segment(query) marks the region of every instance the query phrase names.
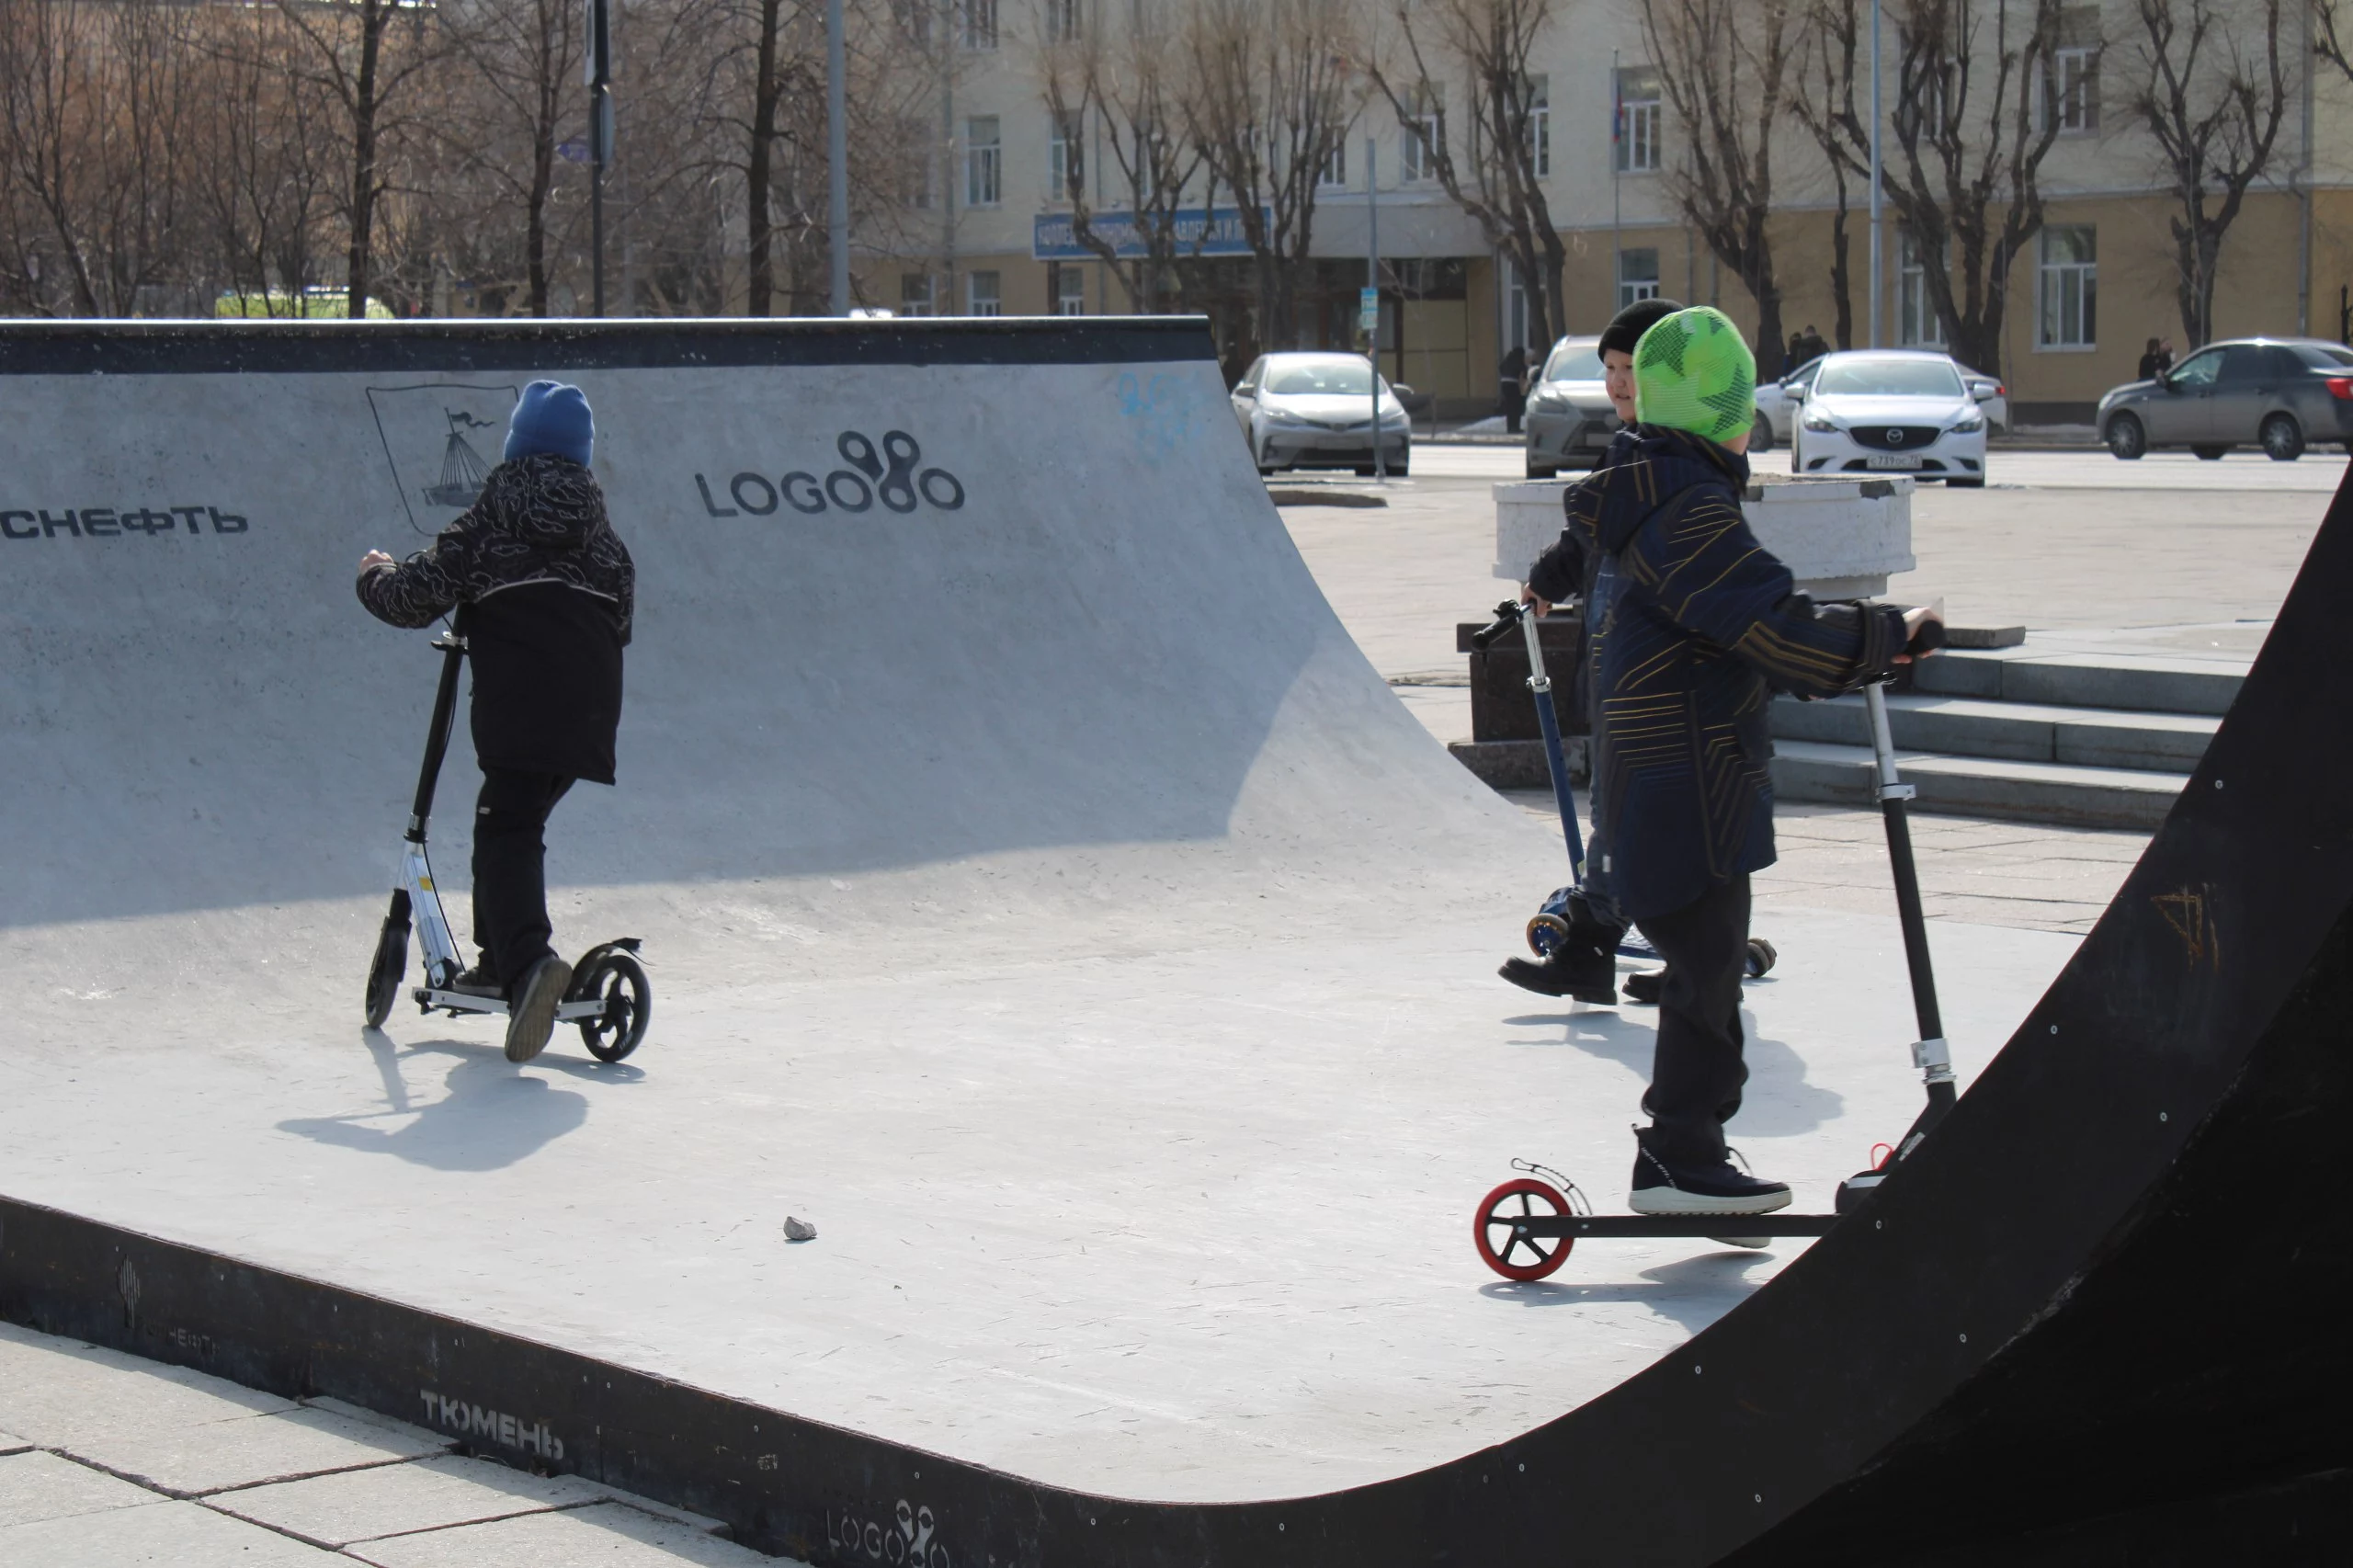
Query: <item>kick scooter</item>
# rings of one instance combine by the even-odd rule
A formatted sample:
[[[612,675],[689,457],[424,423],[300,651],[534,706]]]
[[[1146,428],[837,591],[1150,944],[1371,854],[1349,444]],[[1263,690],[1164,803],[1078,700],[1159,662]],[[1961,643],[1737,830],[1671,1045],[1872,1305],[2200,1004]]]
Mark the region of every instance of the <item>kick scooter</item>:
[[[451,731],[460,672],[469,646],[461,630],[451,628],[431,642],[444,656],[421,773],[404,839],[400,874],[380,935],[365,993],[367,1025],[379,1028],[389,1017],[404,978],[413,916],[423,950],[426,983],[411,993],[423,1015],[444,1009],[451,1015],[506,1015],[510,1008],[503,996],[453,987],[463,968],[433,879],[426,850],[426,830],[440,769]],[[594,946],[577,960],[572,985],[557,1008],[556,1021],[576,1024],[587,1051],[601,1062],[619,1062],[641,1044],[650,1019],[651,984],[633,937]]]
[[[1585,856],[1552,685],[1541,651],[1538,620],[1531,606],[1510,599],[1497,606],[1495,621],[1470,636],[1472,647],[1483,653],[1517,626],[1524,635],[1530,671],[1528,680],[1541,733],[1547,765],[1572,868],[1573,883],[1553,892],[1527,925],[1526,938],[1532,952],[1541,960],[1569,939],[1568,900],[1582,884]],[[1774,947],[1763,937],[1749,940],[1746,971],[1751,979],[1767,973],[1778,960]],[[1618,955],[1654,962],[1659,955],[1630,926],[1618,943]]]
[[[1740,1237],[1742,1244],[1758,1244],[1774,1237],[1819,1237],[1868,1203],[1888,1167],[1912,1154],[1957,1101],[1957,1088],[1938,1009],[1905,807],[1916,790],[1899,779],[1882,687],[1876,683],[1864,690],[1876,764],[1875,785],[1888,844],[1919,1036],[1911,1051],[1923,1074],[1927,1103],[1911,1128],[1872,1167],[1842,1182],[1831,1214],[1766,1213],[1760,1214],[1596,1215],[1582,1191],[1560,1171],[1516,1157],[1511,1167],[1524,1174],[1495,1187],[1481,1200],[1474,1220],[1474,1244],[1485,1265],[1506,1278],[1524,1282],[1542,1279],[1561,1267],[1577,1238]],[[1941,627],[1931,624],[1912,645],[1915,654],[1942,645]]]

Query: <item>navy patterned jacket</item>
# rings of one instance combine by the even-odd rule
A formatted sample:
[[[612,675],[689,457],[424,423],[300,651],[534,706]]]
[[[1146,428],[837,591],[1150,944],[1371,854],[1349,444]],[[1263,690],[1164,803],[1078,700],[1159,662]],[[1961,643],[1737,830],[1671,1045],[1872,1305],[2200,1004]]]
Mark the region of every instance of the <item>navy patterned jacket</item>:
[[[1758,544],[1739,504],[1749,474],[1745,459],[1688,432],[1644,428],[1628,460],[1602,470],[1567,493],[1567,530],[1599,559],[1587,611],[1601,806],[1617,903],[1630,919],[1665,914],[1691,903],[1715,883],[1769,866],[1775,860],[1768,710],[1774,689],[1826,698],[1884,677],[1905,644],[1901,611],[1886,606],[1816,608],[1795,590],[1790,571]]]
[[[426,549],[396,565],[379,565],[358,575],[357,595],[371,614],[397,627],[420,628],[458,608],[472,666],[472,733],[482,765],[610,782],[615,776],[615,742],[622,699],[622,649],[630,639],[634,610],[634,563],[608,521],[602,492],[588,468],[552,454],[531,454],[492,469],[478,499]]]

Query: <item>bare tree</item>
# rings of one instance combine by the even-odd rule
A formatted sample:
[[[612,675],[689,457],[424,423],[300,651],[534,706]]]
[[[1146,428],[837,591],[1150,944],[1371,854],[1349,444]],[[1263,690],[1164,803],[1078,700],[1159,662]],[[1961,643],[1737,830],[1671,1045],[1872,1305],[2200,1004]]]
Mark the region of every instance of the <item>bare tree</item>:
[[[586,96],[580,81],[582,40],[577,5],[569,0],[506,0],[506,4],[472,6],[453,14],[449,30],[452,49],[470,69],[473,90],[464,100],[466,108],[443,135],[459,160],[483,175],[521,210],[524,222],[524,270],[529,312],[543,317],[549,313],[551,266],[549,251],[550,211],[556,195],[560,147],[585,113]]]
[[[1768,228],[1774,194],[1772,155],[1773,133],[1789,103],[1792,59],[1802,28],[1794,24],[1787,0],[1643,0],[1643,30],[1665,95],[1686,133],[1683,150],[1669,171],[1669,186],[1680,209],[1717,257],[1738,276],[1757,307],[1756,356],[1760,378],[1776,380],[1783,368],[1780,300]]]
[[[218,285],[244,314],[301,315],[324,251],[336,177],[332,98],[301,70],[301,43],[274,9],[210,6],[179,8],[176,20],[180,46],[201,62],[204,91],[189,167],[190,194],[207,227],[206,260]]]
[[[342,112],[347,174],[342,202],[347,233],[347,312],[352,320],[365,317],[371,279],[372,246],[378,205],[388,190],[389,143],[409,128],[404,113],[409,91],[440,53],[431,11],[408,0],[340,0],[331,6],[310,0],[275,0],[282,15],[309,47],[307,74],[332,93]]]
[[[2212,0],[2135,0],[2141,65],[2131,94],[2131,109],[2154,138],[2165,164],[2177,208],[2167,219],[2175,247],[2177,301],[2184,334],[2194,347],[2213,336],[2213,298],[2222,246],[2250,187],[2268,171],[2293,88],[2282,49],[2282,0],[2257,0],[2256,33],[2240,6],[2224,14]],[[2333,20],[2322,48],[2334,44]]]
[[[85,5],[78,0],[14,0],[8,24],[0,29],[0,159],[43,233],[38,252],[49,256],[65,288],[58,305],[79,315],[125,315],[188,310],[197,285],[189,267],[192,234],[184,197],[192,106],[199,97],[188,56],[174,44],[165,8],[153,0],[113,6]]]
[[[1900,0],[1896,76],[1890,125],[1896,155],[1885,176],[1885,197],[1912,237],[1925,290],[1953,356],[1991,374],[2000,373],[2002,332],[2015,263],[2045,224],[2040,169],[2060,131],[2059,118],[2042,111],[2037,84],[2046,81],[2061,28],[2061,0]],[[1870,130],[1849,105],[1831,116],[1838,155],[1853,175],[1868,175]]]
[[[1415,141],[1418,156],[1453,200],[1478,223],[1489,246],[1508,258],[1521,278],[1529,283],[1529,333],[1538,347],[1549,345],[1566,322],[1562,291],[1566,249],[1551,218],[1541,181],[1550,153],[1538,136],[1538,107],[1549,100],[1549,85],[1529,69],[1536,40],[1553,17],[1552,0],[1396,0],[1392,40],[1370,61],[1370,77]],[[1449,75],[1466,83],[1468,99],[1459,121],[1468,131],[1459,153],[1443,98]]]
[[[1835,190],[1830,279],[1833,298],[1835,343],[1841,350],[1853,347],[1853,294],[1850,233],[1850,172],[1847,160],[1839,155],[1842,122],[1855,120],[1859,24],[1858,0],[1812,0],[1804,17],[1790,109],[1821,151]]]
[[[1066,147],[1059,197],[1070,203],[1074,238],[1119,276],[1137,313],[1158,313],[1187,287],[1184,263],[1199,256],[1209,235],[1182,233],[1178,216],[1196,180],[1214,171],[1200,142],[1187,133],[1194,119],[1187,63],[1153,12],[1141,8],[1131,13],[1130,26],[1108,36],[1100,28],[1050,44],[1044,53],[1043,97]],[[1091,171],[1083,153],[1090,126],[1098,127],[1109,166]],[[1106,214],[1089,183],[1108,190],[1124,224],[1098,228],[1097,220]],[[1214,208],[1213,190],[1203,204]]]
[[[1349,87],[1350,9],[1343,0],[1200,0],[1191,15],[1187,49],[1195,84],[1187,107],[1191,132],[1217,181],[1233,196],[1244,236],[1252,249],[1257,292],[1258,341],[1262,347],[1304,347],[1297,301],[1307,271],[1317,197],[1335,158],[1344,148],[1358,108]]]

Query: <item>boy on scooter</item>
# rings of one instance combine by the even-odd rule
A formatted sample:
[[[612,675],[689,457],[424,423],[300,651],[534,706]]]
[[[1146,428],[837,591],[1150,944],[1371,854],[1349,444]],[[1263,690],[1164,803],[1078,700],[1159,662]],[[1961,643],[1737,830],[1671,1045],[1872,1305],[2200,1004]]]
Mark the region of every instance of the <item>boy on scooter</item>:
[[[1653,1122],[1640,1131],[1630,1206],[1637,1213],[1766,1213],[1790,1201],[1787,1185],[1757,1178],[1732,1165],[1722,1127],[1738,1109],[1746,1074],[1739,1002],[1748,939],[1749,875],[1775,861],[1767,710],[1774,689],[1827,698],[1885,677],[1931,612],[1882,607],[1814,607],[1794,589],[1790,572],[1759,546],[1740,508],[1754,410],[1754,358],[1732,321],[1703,306],[1673,313],[1643,332],[1633,356],[1639,431],[1628,458],[1571,490],[1567,527],[1597,561],[1588,611],[1598,830],[1617,903],[1665,960],[1652,1085],[1642,1101]]]
[[[1569,937],[1538,962],[1514,956],[1497,971],[1505,980],[1542,995],[1572,997],[1596,1006],[1617,1002],[1616,952],[1628,923],[1619,915],[1610,889],[1608,846],[1602,835],[1598,770],[1588,780],[1593,824],[1580,882],[1568,900]],[[1597,472],[1631,458],[1639,437],[1632,355],[1644,331],[1684,307],[1670,300],[1654,298],[1629,304],[1608,323],[1597,345],[1605,372],[1604,387],[1621,426],[1594,467]],[[1521,597],[1541,615],[1571,597],[1589,606],[1600,556],[1586,548],[1578,529],[1565,528],[1560,540],[1531,566]],[[1576,662],[1576,687],[1597,746],[1599,717],[1591,702],[1586,653],[1592,623],[1582,626]],[[1638,1001],[1655,1002],[1655,989],[1637,991],[1638,983],[1656,983],[1654,974],[1630,977],[1627,994]],[[1563,495],[1564,508],[1574,505],[1574,486]]]
[[[483,778],[474,824],[472,926],[480,960],[452,987],[509,1001],[506,1055],[526,1062],[545,1048],[573,971],[552,950],[545,896],[543,829],[552,809],[578,778],[613,784],[623,661],[633,616],[634,563],[607,518],[602,491],[589,470],[594,440],[593,413],[579,388],[539,380],[525,388],[513,414],[501,463],[487,474],[478,499],[425,550],[399,562],[372,550],[360,562],[357,595],[372,616],[396,626],[419,630],[455,608],[474,669],[471,730]]]

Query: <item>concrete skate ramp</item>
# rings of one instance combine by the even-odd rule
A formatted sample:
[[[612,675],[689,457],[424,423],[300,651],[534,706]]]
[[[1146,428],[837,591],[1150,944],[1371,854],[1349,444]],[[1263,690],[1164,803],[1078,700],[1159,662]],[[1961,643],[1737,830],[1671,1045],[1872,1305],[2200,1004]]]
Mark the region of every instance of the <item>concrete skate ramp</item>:
[[[750,1543],[832,1564],[2040,1562],[2336,1522],[2347,1245],[2326,1208],[2346,1098],[2353,696],[2334,637],[2353,583],[2353,508],[2341,494],[2236,708],[2148,856],[2086,943],[1937,925],[1955,1041],[2007,1038],[1938,1136],[1892,1176],[1872,1212],[1788,1260],[1580,1247],[1556,1285],[1481,1289],[1464,1221],[1513,1152],[1566,1159],[1611,1201],[1649,1028],[1610,1014],[1533,1017],[1488,971],[1557,868],[1558,844],[1498,804],[1405,717],[1325,608],[1249,470],[1198,323],[0,329],[5,968],[17,1025],[0,1078],[0,1316],[291,1392],[324,1392],[723,1517]],[[404,1017],[361,1036],[358,992],[420,742],[435,657],[351,602],[358,552],[408,547],[453,515],[524,380],[577,380],[599,409],[598,468],[642,574],[619,790],[578,791],[551,835],[560,941],[645,936],[660,994],[650,1044],[617,1069],[558,1047],[518,1074],[483,1027]],[[1889,924],[1827,918],[1788,934],[1784,976],[1752,990],[1750,1127],[1810,1202],[1911,1114],[1901,963]],[[448,767],[436,843],[445,876],[462,881],[471,767]],[[1204,1414],[1193,1388],[1224,1379],[1270,1393]],[[1631,1282],[1565,1283],[1629,1256],[1658,1264]],[[805,1201],[821,1238],[789,1249],[774,1229]]]

